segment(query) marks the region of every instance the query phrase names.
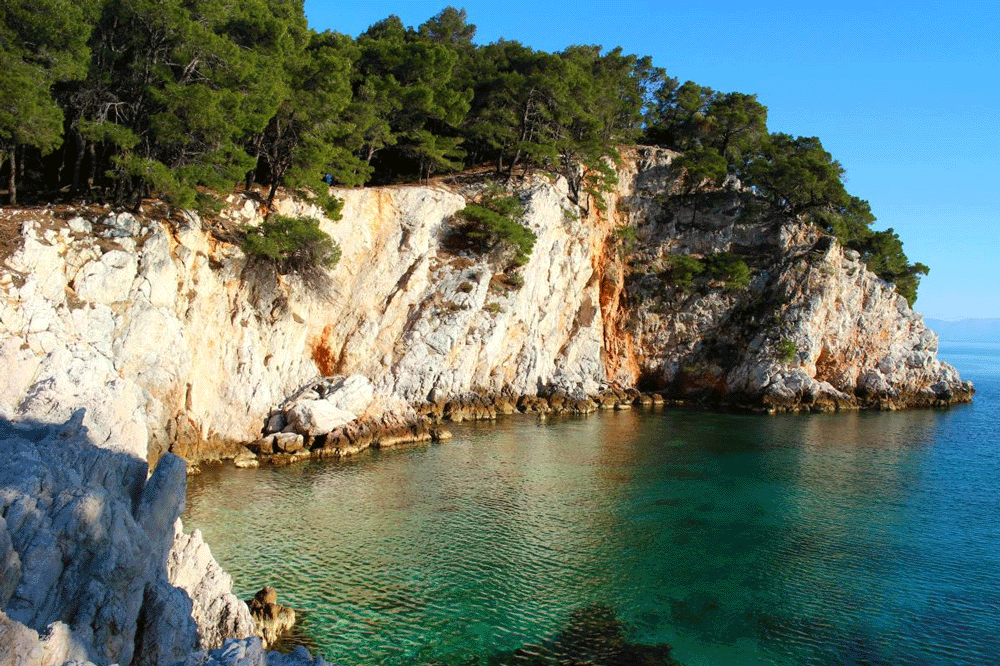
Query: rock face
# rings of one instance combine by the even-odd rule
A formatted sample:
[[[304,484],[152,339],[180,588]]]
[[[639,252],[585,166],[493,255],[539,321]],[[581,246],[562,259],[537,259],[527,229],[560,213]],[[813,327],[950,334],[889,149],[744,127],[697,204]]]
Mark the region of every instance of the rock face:
[[[147,481],[147,462],[128,454],[96,446],[83,423],[85,419],[81,409],[66,424],[16,423],[0,418],[0,433],[4,454],[0,459],[0,606],[0,664],[43,665],[85,660],[99,664],[161,664],[176,661],[196,650],[219,647],[225,638],[251,636],[254,630],[247,607],[230,592],[231,581],[217,565],[198,533],[184,536],[178,518],[184,506],[187,466],[178,456],[164,455]]]
[[[672,180],[669,170],[654,168],[634,171],[630,194],[619,201],[638,240],[624,268],[618,305],[621,322],[613,334],[620,350],[618,370],[621,381],[667,391],[671,396],[759,411],[827,411],[858,408],[890,409],[937,406],[969,400],[973,385],[961,381],[955,368],[936,359],[937,337],[892,286],[869,271],[855,251],[847,250],[809,223],[753,211],[749,195],[735,183],[692,204],[657,201],[656,194],[670,191]],[[750,277],[745,286],[726,284],[724,279],[705,278],[684,285],[669,268],[677,257],[708,258],[723,252],[750,265]]]
[[[322,290],[249,264],[225,226],[261,220],[254,203],[236,194],[221,226],[188,214],[153,209],[141,217],[80,209],[74,217],[40,210],[22,225],[23,245],[0,272],[0,366],[8,379],[0,388],[0,408],[15,418],[59,422],[82,406],[91,436],[106,448],[154,460],[168,449],[189,460],[246,455],[241,445],[279,431],[302,436],[302,449],[291,439],[270,442],[272,455],[295,456],[317,437],[337,431],[342,452],[366,438],[364,424],[391,421],[401,428],[414,426],[398,416],[412,405],[467,404],[471,414],[488,414],[469,397],[565,396],[586,412],[586,401],[614,387],[642,386],[674,398],[764,410],[926,406],[967,400],[972,389],[935,356],[936,339],[891,287],[867,271],[854,255],[799,221],[754,214],[736,184],[694,207],[671,195],[675,186],[670,151],[642,148],[626,153],[617,188],[605,197],[605,213],[592,198],[575,202],[564,179],[528,178],[517,191],[527,211],[523,221],[538,237],[528,264],[508,274],[495,254],[479,255],[462,248],[460,223],[454,216],[482,187],[411,186],[344,190],[343,220],[320,224],[342,247],[342,258]],[[672,255],[703,257],[721,252],[743,256],[753,272],[749,285],[736,291],[704,280],[693,290],[661,278]],[[339,380],[347,402],[295,394],[305,387],[329,389]],[[275,205],[281,214],[322,216],[317,208],[290,199]],[[634,230],[635,244],[624,242],[626,226]]]

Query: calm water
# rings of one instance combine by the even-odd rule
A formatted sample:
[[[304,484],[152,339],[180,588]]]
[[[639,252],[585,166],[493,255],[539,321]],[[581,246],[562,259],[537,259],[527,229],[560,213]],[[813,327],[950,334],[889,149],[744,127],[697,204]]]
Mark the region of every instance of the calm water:
[[[265,583],[275,585],[285,603],[308,612],[301,628],[304,640],[337,665],[577,663],[565,653],[593,653],[595,643],[674,646],[672,656],[685,666],[882,664],[921,665],[997,664],[1000,653],[1000,403],[1000,345],[943,346],[942,354],[978,385],[975,404],[942,411],[773,417],[750,417],[681,411],[617,413],[542,423],[523,417],[454,428],[455,439],[443,445],[366,455],[352,461],[244,471],[225,469],[192,480],[185,525],[200,528],[245,598]]]

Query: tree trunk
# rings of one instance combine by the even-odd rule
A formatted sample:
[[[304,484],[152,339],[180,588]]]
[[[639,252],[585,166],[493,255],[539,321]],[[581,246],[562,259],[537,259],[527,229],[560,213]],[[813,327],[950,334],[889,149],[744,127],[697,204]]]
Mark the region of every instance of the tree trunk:
[[[74,136],[76,144],[77,150],[75,158],[72,183],[72,191],[75,193],[79,192],[82,166],[85,154],[86,145],[82,136],[78,131],[74,131]]]
[[[507,180],[508,184],[512,181],[516,165],[521,153],[520,149],[517,149],[508,167]]]
[[[249,192],[252,188],[253,183],[259,163],[260,159],[260,155],[259,150],[255,158],[254,167],[245,174],[244,190]]]
[[[87,184],[88,192],[93,188],[94,182],[94,175],[97,171],[96,148],[94,142],[90,142],[88,148],[90,159],[89,170],[87,176]]]
[[[61,189],[63,182],[63,176],[69,161],[69,148],[68,143],[64,141],[61,150],[61,158],[56,172],[55,189],[57,190]]]
[[[9,195],[9,203],[13,205],[17,204],[16,185],[17,163],[16,157],[17,149],[17,145],[13,146],[9,152],[9,159],[10,167],[8,187]]]
[[[266,206],[269,210],[271,206],[276,195],[276,192],[278,188],[278,179],[274,177],[272,173],[272,180],[269,191],[266,201]]]

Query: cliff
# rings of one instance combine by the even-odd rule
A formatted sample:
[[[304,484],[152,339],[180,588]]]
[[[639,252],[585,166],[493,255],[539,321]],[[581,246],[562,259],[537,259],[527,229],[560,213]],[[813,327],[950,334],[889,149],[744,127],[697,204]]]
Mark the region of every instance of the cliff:
[[[195,215],[149,206],[142,216],[89,209],[6,212],[18,215],[24,245],[8,258],[0,282],[0,364],[8,380],[0,389],[0,408],[9,418],[59,422],[83,406],[85,424],[102,446],[153,460],[169,448],[189,459],[233,455],[238,444],[258,438],[269,415],[297,390],[320,376],[358,374],[372,381],[375,397],[365,416],[412,415],[406,406],[468,395],[594,395],[610,385],[642,387],[686,400],[766,411],[929,406],[967,400],[972,391],[949,365],[936,360],[936,338],[892,287],[869,272],[856,256],[811,226],[792,219],[755,214],[739,186],[679,205],[668,150],[634,149],[627,154],[604,214],[592,200],[576,206],[563,179],[529,178],[518,191],[527,211],[523,221],[538,237],[529,262],[514,275],[501,272],[496,258],[463,250],[456,213],[482,188],[474,184],[370,188],[336,192],[345,201],[342,220],[321,225],[342,247],[342,259],[320,288],[249,266],[240,248]],[[678,255],[705,258],[723,251],[743,257],[752,271],[748,285],[737,289],[706,277],[686,286],[670,277],[670,261]],[[236,194],[224,216],[230,225],[260,221],[259,206]],[[322,216],[317,209],[287,198],[276,205],[282,214]],[[627,243],[620,229],[633,229]]]
[[[970,399],[973,388],[936,357],[936,337],[891,286],[869,272],[856,254],[798,220],[761,213],[737,182],[699,196],[679,196],[669,150],[635,149],[626,153],[615,190],[597,200],[575,201],[565,180],[530,177],[516,190],[537,240],[527,265],[508,271],[502,252],[471,252],[456,213],[484,190],[484,182],[343,190],[343,220],[321,224],[343,249],[339,265],[319,281],[279,275],[248,262],[231,234],[236,225],[260,223],[261,208],[249,197],[235,194],[220,223],[151,203],[140,216],[87,206],[4,211],[2,225],[20,228],[21,244],[5,257],[0,280],[0,433],[6,452],[0,463],[0,644],[0,664],[30,653],[27,663],[56,664],[71,660],[145,664],[266,657],[254,638],[226,645],[221,652],[192,654],[253,633],[252,620],[198,534],[185,535],[178,518],[184,504],[185,464],[168,450],[190,460],[235,456],[242,465],[258,461],[242,444],[256,440],[256,453],[282,456],[342,455],[374,444],[433,436],[421,414],[454,419],[522,409],[587,411],[641,399],[635,387],[664,399],[766,412],[939,406]],[[285,198],[276,207],[283,214],[321,216],[311,205]]]

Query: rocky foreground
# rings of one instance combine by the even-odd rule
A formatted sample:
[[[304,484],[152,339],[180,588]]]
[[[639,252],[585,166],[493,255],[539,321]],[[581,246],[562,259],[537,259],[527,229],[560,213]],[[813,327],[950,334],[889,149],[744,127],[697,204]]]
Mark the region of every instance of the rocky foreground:
[[[746,193],[734,182],[704,203],[676,198],[670,151],[640,148],[627,154],[616,187],[603,201],[573,199],[564,179],[528,178],[518,192],[537,240],[527,265],[512,271],[500,251],[480,255],[467,249],[455,213],[482,192],[483,183],[362,189],[338,192],[345,202],[342,221],[320,220],[342,249],[342,259],[324,280],[308,283],[249,264],[231,232],[239,224],[259,224],[262,212],[252,197],[234,195],[220,222],[150,204],[141,216],[86,206],[5,211],[0,223],[18,226],[22,243],[0,257],[0,440],[0,666],[86,662],[124,665],[305,663],[310,655],[268,656],[256,635],[262,633],[198,533],[184,534],[180,520],[189,465],[203,459],[233,458],[240,467],[356,453],[368,447],[444,438],[440,423],[516,412],[573,413],[668,402],[767,412],[932,407],[970,400],[974,388],[936,356],[937,338],[892,286],[869,272],[856,254],[799,220],[748,214]],[[724,253],[742,258],[751,273],[744,282],[678,276],[678,257],[701,259]],[[323,217],[314,207],[286,198],[278,212]]]
[[[172,454],[163,455],[149,477],[144,459],[96,446],[83,423],[82,409],[62,425],[0,420],[4,454],[0,462],[0,664],[60,664],[72,661],[88,661],[100,664],[170,664],[201,648],[220,647],[226,638],[252,636],[255,630],[247,605],[231,594],[231,580],[212,557],[199,532],[185,535],[179,517],[184,507],[187,475],[185,462]]]

